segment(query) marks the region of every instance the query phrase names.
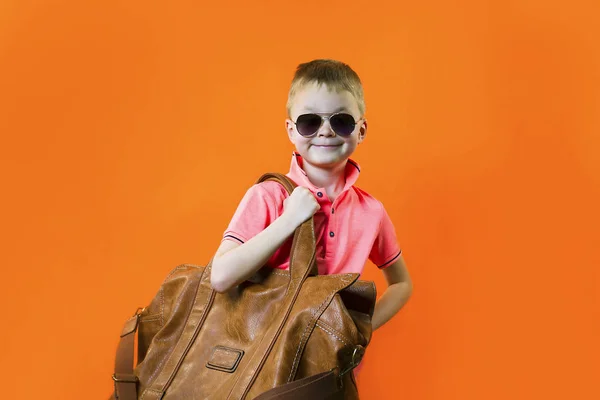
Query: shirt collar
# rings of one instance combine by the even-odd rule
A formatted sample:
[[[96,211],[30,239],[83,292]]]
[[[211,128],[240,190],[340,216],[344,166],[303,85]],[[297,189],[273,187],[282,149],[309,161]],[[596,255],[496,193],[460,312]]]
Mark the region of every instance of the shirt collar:
[[[324,188],[317,188],[309,179],[306,173],[302,168],[303,160],[300,154],[294,151],[292,158],[288,177],[292,179],[298,185],[306,187],[315,192]],[[347,190],[355,184],[360,174],[360,165],[352,159],[348,159],[345,170],[345,186],[343,191]]]

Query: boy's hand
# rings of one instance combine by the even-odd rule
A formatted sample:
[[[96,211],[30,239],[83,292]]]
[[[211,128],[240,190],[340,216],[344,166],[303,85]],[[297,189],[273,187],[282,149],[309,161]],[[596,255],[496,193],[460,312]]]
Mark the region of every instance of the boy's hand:
[[[298,186],[294,190],[290,196],[284,200],[284,215],[291,220],[296,227],[300,225],[312,217],[320,207],[318,202],[310,190],[304,187]]]

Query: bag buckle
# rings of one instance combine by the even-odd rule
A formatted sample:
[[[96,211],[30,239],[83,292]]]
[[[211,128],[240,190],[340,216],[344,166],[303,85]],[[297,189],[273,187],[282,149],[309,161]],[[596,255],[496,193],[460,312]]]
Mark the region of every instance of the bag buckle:
[[[137,385],[138,380],[137,376],[128,374],[118,374],[118,377],[116,373],[112,375],[112,378],[114,382],[114,394],[116,399],[120,398],[119,392],[120,394],[119,386],[122,384],[130,384],[132,383]]]
[[[365,352],[364,347],[360,346],[356,346],[353,351],[350,365],[340,372],[339,376],[340,378],[356,368],[360,363],[361,362]]]
[[[138,380],[137,376],[128,374],[119,374],[119,376],[118,377],[116,373],[112,375],[113,382],[118,383],[122,382],[127,383],[136,383],[139,381]]]

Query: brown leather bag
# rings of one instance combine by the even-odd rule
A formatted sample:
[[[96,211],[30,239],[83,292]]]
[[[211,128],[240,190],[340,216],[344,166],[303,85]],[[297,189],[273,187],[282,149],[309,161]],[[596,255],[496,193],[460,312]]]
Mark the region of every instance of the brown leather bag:
[[[115,390],[111,398],[120,400],[197,399],[315,400],[322,399],[358,399],[358,392],[352,371],[359,363],[372,335],[371,321],[376,299],[374,282],[360,281],[357,273],[320,276],[316,273],[314,224],[312,218],[297,228],[294,236],[289,271],[264,267],[253,277],[227,293],[219,294],[210,287],[211,263],[204,267],[183,263],[169,274],[151,303],[126,322],[117,351],[114,376]],[[276,180],[291,193],[296,185],[282,174],[266,174],[257,181]],[[138,330],[137,364],[134,368],[134,338]]]

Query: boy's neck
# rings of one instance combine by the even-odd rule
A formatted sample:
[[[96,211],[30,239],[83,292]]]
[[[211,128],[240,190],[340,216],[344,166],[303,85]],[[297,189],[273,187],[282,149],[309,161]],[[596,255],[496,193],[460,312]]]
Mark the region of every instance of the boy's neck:
[[[346,167],[346,163],[339,164],[331,168],[323,168],[314,166],[304,160],[302,167],[310,181],[317,187],[320,187],[325,189],[329,198],[333,201],[344,189],[346,182],[346,175],[345,171]]]

